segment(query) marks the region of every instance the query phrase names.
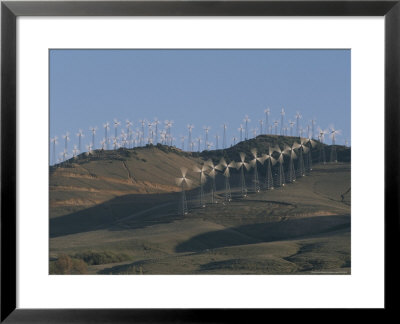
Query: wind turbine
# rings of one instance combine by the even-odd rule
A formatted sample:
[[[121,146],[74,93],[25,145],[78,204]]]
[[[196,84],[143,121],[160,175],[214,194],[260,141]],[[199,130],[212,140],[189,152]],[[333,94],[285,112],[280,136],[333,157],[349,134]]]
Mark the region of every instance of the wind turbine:
[[[273,124],[274,124],[275,131],[275,135],[277,135],[277,132],[278,122],[276,119]]]
[[[281,120],[280,131],[280,135],[284,135],[283,133],[284,121],[285,111],[283,107],[280,114],[281,114]]]
[[[76,159],[77,157],[78,152],[79,152],[76,145],[75,144],[72,151],[73,153],[73,158]]]
[[[324,143],[324,137],[326,133],[327,135],[327,131],[320,128],[318,128],[319,136],[320,144],[321,142],[320,149],[320,153],[319,155],[320,163],[326,164],[326,159]]]
[[[311,139],[314,139],[315,133],[315,124],[316,120],[314,117],[311,121],[311,130],[312,132]]]
[[[289,183],[296,181],[296,176],[294,166],[294,160],[297,157],[294,150],[298,147],[298,145],[295,141],[292,145],[292,146],[285,145],[285,149],[284,149],[283,153],[289,156],[289,167],[287,177]]]
[[[217,134],[215,135],[216,143],[216,150],[220,149],[219,148],[219,137],[221,137]]]
[[[88,155],[93,154],[92,147],[92,146],[93,145],[89,144],[86,146],[87,150],[86,155]]]
[[[242,141],[242,137],[243,129],[244,129],[242,125],[241,124],[239,128],[238,129],[238,130],[240,133],[240,143]]]
[[[129,144],[131,141],[131,128],[133,124],[132,123],[130,120],[126,119],[126,125],[127,133],[126,131],[127,136],[128,148],[130,148],[129,145]]]
[[[276,146],[274,150],[274,151],[278,153],[278,157],[277,161],[279,162],[279,169],[276,182],[278,187],[281,187],[285,185],[285,177],[283,167],[284,160],[284,156],[282,151],[279,146]]]
[[[198,144],[198,152],[202,151],[201,150],[201,139],[199,136],[196,140]]]
[[[191,145],[192,143],[192,130],[194,127],[194,125],[188,124],[187,127],[189,132],[188,137],[188,146],[193,146]],[[190,150],[193,151],[193,148]]]
[[[52,138],[50,139],[52,140],[50,140],[52,144],[53,156],[53,165],[56,164],[56,146],[58,143],[57,141],[58,137],[56,136]]]
[[[68,150],[68,142],[70,141],[69,132],[66,132],[64,136],[63,134],[64,142],[64,151],[67,152]]]
[[[215,178],[217,173],[217,166],[215,166],[212,160],[210,160],[206,162],[206,163],[210,169],[209,176],[212,180],[211,193],[211,202],[212,204],[217,203],[215,196],[216,188]]]
[[[340,130],[336,130],[332,125],[330,128],[331,141],[332,139],[331,149],[330,162],[338,163],[337,162],[337,158],[336,145],[335,138],[337,137],[335,136],[340,134]]]
[[[248,124],[251,120],[249,119],[248,115],[245,115],[245,117],[243,121],[245,122],[245,140],[249,139],[248,138]]]
[[[181,169],[181,173],[182,177],[180,178],[176,178],[176,181],[177,185],[181,186],[181,198],[179,202],[178,212],[182,214],[183,216],[187,214],[188,214],[188,209],[185,191],[185,185],[189,188],[191,184],[191,180],[186,177],[187,169],[187,168],[182,167]]]
[[[76,134],[78,138],[78,148],[81,153],[81,141],[82,137],[84,137],[83,131],[80,128],[77,134]]]
[[[155,144],[158,144],[158,126],[160,123],[160,121],[156,118],[154,119],[155,133]]]
[[[250,166],[251,164],[254,168],[253,178],[254,186],[254,192],[260,192],[260,187],[258,174],[257,165],[257,161],[263,164],[263,162],[262,158],[258,158],[257,155],[257,151],[256,149],[252,149],[251,152],[254,158],[254,159],[250,161]]]
[[[312,148],[315,147],[316,143],[310,136],[307,140],[306,138],[306,145],[308,148],[309,149],[308,152],[306,168],[306,172],[308,172],[309,173],[312,169]]]
[[[263,133],[263,120],[261,120],[263,119],[259,120],[260,128],[260,130],[259,134],[262,135]]]
[[[210,128],[209,126],[204,126],[203,128],[205,132],[205,136],[204,149],[207,149],[208,141],[208,135]]]
[[[106,145],[106,140],[104,137],[104,139],[100,141],[101,149],[104,150]]]
[[[139,122],[141,125],[141,133],[140,142],[140,146],[143,146],[144,144],[144,137],[145,135],[144,126],[146,122],[146,120],[142,119],[143,120],[139,120]],[[115,137],[117,137],[116,135]]]
[[[244,172],[244,168],[249,169],[250,167],[250,165],[249,164],[245,162],[245,153],[241,152],[240,155],[240,162],[238,162],[236,163],[236,167],[241,173],[240,177],[241,191],[242,197],[247,197],[247,190]]]
[[[300,132],[300,120],[302,117],[300,113],[298,112],[297,111],[295,118],[296,118],[297,132],[297,136],[300,137],[301,137]]]
[[[223,171],[223,175],[225,176],[225,200],[226,202],[230,202],[231,200],[231,193],[229,177],[230,179],[230,173],[229,169],[235,167],[235,163],[233,161],[228,164],[227,163],[224,158],[221,158],[219,165],[216,167],[218,170]]]
[[[118,126],[120,125],[120,121],[119,121],[116,119],[115,118],[113,123],[114,125],[114,132],[115,130],[114,138],[118,138]]]
[[[103,124],[105,135],[104,139],[105,137],[106,148],[108,151],[109,147],[109,143],[108,134],[109,126],[110,126],[109,122],[105,122],[107,123]]]
[[[236,145],[236,141],[237,139],[234,135],[232,139],[233,141],[233,145]]]
[[[227,145],[226,138],[226,132],[227,126],[225,122],[222,126],[223,128],[223,140],[222,149],[225,149]]]
[[[298,167],[298,176],[304,176],[306,175],[305,168],[303,153],[308,153],[308,148],[306,145],[306,140],[303,138],[301,138],[300,143],[295,143],[296,147],[294,148],[298,149],[298,156],[299,160]]]
[[[204,190],[203,185],[206,180],[205,172],[207,171],[207,167],[206,164],[202,164],[200,168],[197,166],[194,167],[194,172],[199,173],[200,180],[199,178],[200,184],[200,200],[199,198],[200,207],[205,207],[204,192]]]
[[[92,147],[94,150],[95,146],[95,136],[97,128],[98,127],[90,127],[89,129],[92,133]]]
[[[265,188],[268,190],[272,190],[274,186],[273,186],[272,167],[274,164],[275,166],[276,160],[272,157],[273,151],[270,146],[268,149],[268,154],[264,154],[263,156],[263,160],[264,162],[267,161],[266,172],[265,184]]]
[[[269,119],[270,109],[268,108],[264,110],[266,121],[265,125],[266,133],[268,133],[269,123]]]
[[[289,120],[290,130],[290,135],[292,138],[293,134],[293,127],[295,123],[293,121]]]
[[[186,137],[182,135],[180,136],[181,140],[181,148],[183,152],[184,150],[185,138]]]

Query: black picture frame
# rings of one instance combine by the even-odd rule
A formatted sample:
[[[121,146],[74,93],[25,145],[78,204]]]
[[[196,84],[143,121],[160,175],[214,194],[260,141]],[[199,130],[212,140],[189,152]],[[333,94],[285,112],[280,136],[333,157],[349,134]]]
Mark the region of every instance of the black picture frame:
[[[265,310],[240,310],[216,309],[212,310],[174,309],[17,309],[16,274],[16,178],[16,141],[16,20],[18,16],[385,16],[385,186],[385,310],[393,310],[397,307],[395,296],[399,281],[393,264],[396,260],[400,224],[399,219],[399,158],[400,152],[399,139],[400,67],[400,0],[390,1],[292,1],[274,1],[124,1],[120,2],[104,1],[1,1],[1,8],[1,296],[1,322],[12,323],[94,323],[191,322],[235,322],[243,315],[255,319],[265,315]]]

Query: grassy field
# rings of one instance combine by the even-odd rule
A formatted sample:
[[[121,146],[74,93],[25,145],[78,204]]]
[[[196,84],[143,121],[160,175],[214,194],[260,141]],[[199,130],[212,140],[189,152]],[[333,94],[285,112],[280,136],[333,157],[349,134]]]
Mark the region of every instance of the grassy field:
[[[223,202],[223,176],[217,179],[218,203],[202,208],[198,207],[198,181],[188,193],[189,215],[178,215],[179,188],[174,185],[174,178],[179,175],[179,166],[190,167],[199,161],[198,157],[156,150],[152,152],[144,149],[122,160],[102,159],[96,162],[78,163],[52,171],[50,183],[50,264],[54,264],[60,255],[66,255],[75,260],[86,256],[85,273],[92,274],[311,274],[350,274],[351,267],[350,248],[350,207],[350,163],[315,165],[311,174],[279,189],[251,193],[245,198],[240,198],[237,194],[238,175],[234,173],[231,179],[233,198],[228,204]],[[251,184],[250,172],[246,183]],[[160,168],[159,160],[166,161]]]

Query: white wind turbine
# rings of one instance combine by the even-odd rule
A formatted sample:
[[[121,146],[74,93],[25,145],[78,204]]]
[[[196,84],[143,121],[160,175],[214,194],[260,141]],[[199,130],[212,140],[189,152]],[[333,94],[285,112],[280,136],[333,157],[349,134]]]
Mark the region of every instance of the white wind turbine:
[[[312,171],[312,148],[315,147],[316,143],[310,136],[308,139],[306,139],[305,143],[308,148],[308,152],[306,162],[306,172],[308,172]]]
[[[104,137],[103,140],[100,141],[101,150],[105,150],[106,144],[106,140]]]
[[[109,146],[108,131],[110,127],[110,125],[108,121],[104,124],[103,123],[104,131],[105,137],[104,135],[106,146],[107,151],[109,148]]]
[[[63,149],[65,150],[59,154],[62,156],[62,162],[65,162],[67,160],[68,154],[67,150]]]
[[[273,124],[274,124],[275,134],[276,136],[277,134],[278,122],[276,119]]]
[[[248,124],[251,120],[249,119],[248,115],[245,115],[245,117],[243,121],[245,122],[245,140],[249,139],[248,138]]]
[[[114,125],[114,139],[117,139],[118,137],[118,128],[120,125],[120,121],[119,121],[116,119],[115,118],[113,123]]]
[[[280,114],[281,114],[281,120],[280,131],[280,135],[284,135],[283,133],[284,121],[285,111],[283,107]]]
[[[188,147],[191,146],[191,149],[189,150],[193,151],[193,148],[191,144],[192,144],[192,130],[194,127],[194,125],[189,124],[187,125],[188,131]]]
[[[244,129],[242,125],[241,124],[239,128],[238,129],[238,130],[240,134],[240,142],[242,142],[242,140],[243,136],[242,138],[243,131]]]
[[[219,148],[219,140],[220,136],[217,134],[215,135],[216,145],[216,150],[220,149]]]
[[[77,158],[77,154],[79,153],[78,149],[76,145],[75,144],[72,151],[73,153],[73,158],[76,159]]]
[[[223,129],[223,140],[222,149],[225,149],[227,147],[226,134],[227,124],[225,123],[222,125]]]
[[[208,176],[212,179],[211,192],[211,202],[212,204],[217,203],[216,196],[215,198],[216,186],[215,179],[217,172],[217,166],[215,165],[214,164],[212,160],[208,160],[206,163],[210,169]]]
[[[91,149],[93,149],[91,144],[89,144],[86,146],[87,150],[86,155],[88,155],[88,156],[92,154],[93,154],[93,150]]]
[[[239,171],[240,169],[240,179],[241,191],[242,197],[247,197],[247,189],[244,172],[244,168],[248,169],[247,170],[251,167],[250,166],[249,164],[245,162],[245,153],[241,152],[240,155],[240,162],[238,162],[236,163],[236,167]]]
[[[302,138],[300,139],[300,143],[295,143],[296,147],[294,148],[298,149],[298,172],[298,176],[305,176],[306,174],[304,160],[303,153],[306,154],[307,154],[309,149],[308,148],[306,144],[307,143],[306,139]]]
[[[58,143],[57,139],[59,138],[56,136],[55,136],[49,141],[51,141],[53,154],[51,155],[53,155],[52,162],[53,160],[53,165],[56,164],[56,146]]]
[[[70,141],[69,132],[67,132],[63,135],[64,141],[64,151],[67,152],[68,152],[68,142]]]
[[[318,128],[319,138],[321,146],[320,144],[320,146],[319,157],[320,163],[326,164],[325,146],[324,141],[324,137],[328,132],[327,130],[323,130],[320,128]]]
[[[198,144],[198,152],[202,151],[201,150],[201,143],[202,141],[200,137],[199,136],[196,140]]]
[[[294,142],[292,145],[292,146],[285,145],[285,149],[284,149],[283,153],[289,156],[289,166],[287,176],[288,182],[291,183],[295,181],[296,181],[296,175],[294,165],[294,159],[298,158],[297,157],[296,154],[294,150],[297,148],[298,148],[298,143]]]
[[[238,139],[234,136],[232,137],[233,145],[236,145],[236,140]]]
[[[263,120],[261,120],[263,119],[259,120],[260,129],[259,134],[262,135],[263,133]]]
[[[273,157],[273,155],[272,157],[273,151],[270,146],[268,149],[268,154],[264,154],[263,157],[262,156],[264,162],[267,161],[266,170],[266,175],[264,185],[265,183],[265,188],[268,190],[272,190],[274,187],[274,183],[272,173],[272,166],[275,165],[276,161]]]
[[[142,119],[143,120],[139,120],[139,122],[141,125],[141,133],[140,142],[140,146],[143,146],[144,144],[144,137],[145,135],[144,126],[146,122],[146,120]]]
[[[221,158],[219,165],[217,165],[217,169],[223,172],[223,174],[225,177],[225,200],[226,202],[230,202],[231,200],[231,195],[230,182],[229,177],[230,179],[230,173],[229,169],[235,167],[235,163],[233,161],[228,164],[227,163],[224,158]]]
[[[253,177],[254,188],[254,192],[260,192],[260,186],[258,174],[257,163],[258,162],[262,164],[263,164],[263,159],[258,157],[257,156],[257,151],[256,149],[252,149],[251,152],[253,156],[253,160],[250,161],[250,165],[253,166],[254,170]]]
[[[289,120],[290,131],[290,135],[292,138],[293,134],[293,128],[295,123],[293,121]]]
[[[129,143],[131,142],[131,128],[133,125],[133,124],[130,120],[126,119],[126,125],[127,133],[126,131],[127,137],[126,139],[128,144]],[[129,149],[129,144],[127,145],[128,147]]]
[[[207,126],[204,126],[203,128],[205,132],[205,138],[204,145],[204,149],[208,149],[208,134],[211,127]]]
[[[336,141],[336,136],[340,134],[341,132],[340,130],[336,130],[332,125],[330,128],[330,134],[332,142],[331,146],[331,150],[330,161],[331,162],[337,163],[337,159],[336,144],[335,139]]]
[[[206,176],[205,173],[207,170],[208,169],[206,164],[202,164],[201,167],[195,166],[194,168],[194,172],[199,173],[200,190],[199,201],[200,207],[205,207],[204,190],[204,184],[206,180]]]
[[[84,137],[83,131],[80,128],[77,134],[76,134],[78,138],[78,149],[81,153],[82,152],[81,147],[82,137]]]
[[[277,161],[279,162],[279,169],[276,182],[277,186],[281,187],[285,185],[285,177],[283,167],[284,160],[284,156],[282,151],[279,146],[276,146],[274,150],[278,155]]]
[[[270,109],[268,108],[264,110],[266,121],[265,125],[266,133],[268,133],[269,123],[269,119]]]
[[[183,152],[184,150],[185,138],[186,137],[182,135],[180,136],[181,140],[181,148]]]
[[[97,128],[98,127],[90,127],[89,129],[92,133],[92,148],[95,149],[95,136]]]
[[[160,123],[160,121],[156,118],[155,117],[154,123],[153,123],[155,127],[155,144],[158,144],[158,126]]]
[[[178,212],[182,214],[183,216],[187,214],[188,214],[188,209],[185,191],[185,184],[187,188],[189,188],[191,184],[191,180],[186,177],[187,172],[187,168],[182,167],[181,169],[181,173],[182,177],[178,178],[176,178],[176,181],[177,185],[181,186],[181,197],[179,203]]]
[[[296,118],[297,132],[297,136],[300,137],[301,137],[300,132],[300,120],[302,117],[300,113],[298,112],[297,111],[295,118]]]

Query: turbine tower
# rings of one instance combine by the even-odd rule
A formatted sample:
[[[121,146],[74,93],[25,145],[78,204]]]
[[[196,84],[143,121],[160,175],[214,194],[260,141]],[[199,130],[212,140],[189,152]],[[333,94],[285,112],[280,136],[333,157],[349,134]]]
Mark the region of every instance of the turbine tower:
[[[306,175],[305,168],[303,153],[305,154],[308,153],[308,148],[306,145],[306,141],[305,139],[301,139],[300,143],[295,143],[296,147],[294,148],[298,149],[298,156],[299,160],[298,165],[298,176],[304,176]]]
[[[222,126],[223,128],[223,140],[222,149],[225,149],[227,145],[226,138],[226,132],[227,126],[225,122]]]
[[[160,122],[156,117],[154,121],[155,131],[155,144],[158,144],[158,126],[160,123]]]
[[[240,125],[240,128],[239,126],[238,130],[240,133],[240,141],[241,143],[243,136],[242,138],[243,130],[244,129],[242,125]]]
[[[268,108],[264,110],[266,120],[265,118],[265,124],[266,134],[268,133],[269,125],[269,119],[270,109]]]
[[[301,137],[300,132],[300,120],[302,117],[300,113],[298,112],[297,111],[295,118],[296,118],[297,132],[297,136],[300,137]]]
[[[68,142],[70,141],[69,132],[66,132],[64,136],[63,134],[64,142],[64,151],[67,152],[68,152]]]
[[[275,135],[277,135],[277,132],[278,122],[276,119],[273,124],[274,124],[275,131]]]
[[[338,135],[340,134],[340,130],[335,130],[335,129],[332,125],[330,128],[330,133],[332,142],[331,149],[330,162],[337,163],[337,158],[336,145],[335,138],[336,140],[336,135]]]
[[[76,134],[78,138],[78,149],[81,153],[82,152],[81,147],[81,143],[82,137],[84,137],[83,131],[80,128],[77,134]]]
[[[58,144],[57,139],[58,139],[56,135],[55,137],[51,138],[51,140],[50,140],[52,144],[53,155],[52,162],[53,160],[53,165],[56,164],[56,145]]]
[[[216,173],[217,168],[214,164],[212,160],[210,160],[206,162],[208,166],[210,169],[209,176],[212,180],[211,193],[211,202],[212,204],[217,203],[216,196],[215,198],[216,186],[215,179],[217,172]]]
[[[225,176],[225,202],[230,202],[231,200],[231,193],[229,177],[230,179],[230,173],[229,169],[235,167],[235,163],[233,161],[228,164],[227,163],[224,158],[221,158],[219,165],[216,167],[218,170],[223,171],[223,175]]]
[[[244,172],[244,168],[249,169],[250,167],[250,165],[249,164],[245,162],[245,153],[241,152],[240,155],[240,162],[238,162],[236,163],[236,167],[239,171],[240,169],[240,181],[241,191],[242,197],[247,197],[247,190]]]
[[[266,190],[272,190],[274,186],[273,184],[272,167],[276,162],[276,160],[272,157],[273,151],[270,146],[268,149],[268,154],[264,154],[263,157],[264,162],[267,161],[266,172],[265,182],[264,182]]]
[[[127,133],[126,131],[127,139],[127,143],[128,143],[127,147],[130,148],[130,145],[129,145],[131,141],[131,128],[133,124],[132,123],[132,122],[127,119],[126,120],[126,125]]]
[[[320,163],[326,164],[326,159],[324,143],[324,137],[328,132],[319,128],[318,130],[319,134],[319,139],[321,144],[320,147],[320,152],[319,157]]]
[[[104,130],[104,134],[105,134],[104,138],[105,138],[106,149],[109,150],[109,146],[108,131],[110,126],[109,122],[105,122],[107,123],[103,124]]]
[[[77,157],[78,152],[79,152],[76,145],[75,144],[72,151],[73,153],[73,158],[76,159]]]
[[[207,149],[208,141],[208,135],[210,128],[209,126],[204,126],[203,128],[205,132],[205,136],[204,147],[205,151]]]
[[[98,127],[90,127],[89,129],[92,133],[92,147],[94,150],[95,146],[95,136],[97,128]]]
[[[243,121],[245,122],[245,140],[249,139],[248,138],[248,124],[251,120],[249,119],[248,115],[245,115],[245,117]]]
[[[189,188],[191,183],[191,180],[186,177],[187,169],[187,168],[182,167],[181,169],[181,173],[182,177],[180,178],[176,178],[176,181],[177,185],[181,186],[181,197],[179,201],[178,210],[178,214],[179,212],[183,216],[188,214],[188,209],[185,191],[185,184],[187,188]]]
[[[259,134],[262,135],[263,133],[263,120],[261,120],[263,119],[259,120],[260,128],[260,130]]]
[[[144,137],[145,135],[144,126],[146,122],[146,120],[142,119],[143,120],[139,120],[139,121],[141,125],[141,133],[140,142],[140,146],[143,146],[144,144]],[[117,135],[114,136],[117,137]]]
[[[283,153],[289,156],[289,166],[288,170],[287,177],[289,183],[294,183],[292,182],[296,181],[296,176],[294,166],[294,160],[297,157],[294,150],[298,147],[296,142],[295,141],[292,145],[292,146],[285,145],[285,149],[284,149]]]
[[[284,125],[284,121],[285,111],[283,107],[280,114],[281,114],[281,120],[280,131],[280,135],[284,135],[283,130]]]
[[[311,121],[311,130],[312,134],[311,135],[311,139],[314,139],[315,133],[315,124],[316,120],[314,117]]]
[[[203,185],[206,180],[205,171],[206,173],[207,167],[204,163],[200,168],[197,166],[194,167],[194,172],[200,173],[199,174],[200,180],[199,178],[200,183],[200,187],[199,202],[200,207],[205,207],[204,190]]]
[[[254,192],[260,192],[260,187],[258,174],[257,165],[257,161],[263,164],[262,158],[258,158],[257,155],[257,151],[256,149],[252,149],[251,152],[254,158],[254,159],[250,161],[250,163],[253,167],[254,169],[253,178],[254,188]]]
[[[276,146],[274,150],[274,151],[278,153],[278,157],[277,161],[279,162],[279,170],[277,175],[276,184],[279,187],[283,187],[285,184],[285,177],[283,167],[284,160],[283,153],[279,146]]]
[[[120,125],[120,121],[119,121],[116,119],[115,118],[113,123],[114,125],[114,138],[117,139],[118,137],[118,126]]]
[[[307,140],[306,138],[306,145],[308,148],[308,153],[306,161],[307,161],[306,166],[306,172],[309,173],[312,171],[312,148],[315,147],[316,143],[310,136]]]
[[[192,148],[189,150],[193,151],[192,138],[192,130],[194,127],[194,125],[188,124],[187,126],[189,134],[188,132],[188,146],[189,146]]]
[[[216,150],[220,149],[219,148],[219,137],[221,137],[217,134],[215,135],[216,145]]]

